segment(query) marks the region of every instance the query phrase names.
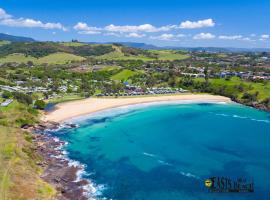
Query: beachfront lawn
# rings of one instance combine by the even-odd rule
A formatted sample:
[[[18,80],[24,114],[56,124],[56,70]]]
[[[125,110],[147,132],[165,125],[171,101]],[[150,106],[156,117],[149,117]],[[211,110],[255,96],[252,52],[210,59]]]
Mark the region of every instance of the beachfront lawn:
[[[64,95],[50,99],[46,102],[51,103],[60,103],[70,101],[83,99],[86,98],[77,94],[66,94]]]

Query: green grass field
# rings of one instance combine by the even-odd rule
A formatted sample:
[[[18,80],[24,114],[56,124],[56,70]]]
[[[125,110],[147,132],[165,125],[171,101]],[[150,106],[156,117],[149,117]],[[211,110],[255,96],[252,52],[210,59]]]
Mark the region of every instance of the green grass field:
[[[82,46],[87,45],[87,44],[79,42],[61,42],[63,43],[59,43],[65,46],[76,46],[74,47],[78,46]]]
[[[99,59],[118,60],[135,60],[150,61],[157,60],[154,58],[143,56],[126,56],[122,53],[120,49],[116,49],[116,51],[100,56],[96,57]],[[170,50],[151,50],[151,52],[157,54],[158,58],[158,60],[182,60],[186,59],[190,57],[189,55],[183,52],[179,52]]]
[[[121,69],[121,67],[119,66],[106,66],[99,71],[111,71]]]
[[[71,54],[67,53],[55,53],[38,59],[38,63],[40,64],[44,63],[53,64],[63,64],[68,63],[72,61],[80,61],[85,60],[85,58]]]
[[[116,74],[111,77],[112,80],[117,80],[121,81],[121,80],[125,81],[129,79],[130,77],[135,75],[139,73],[140,72],[137,72],[125,69],[126,70],[123,70],[120,72]]]
[[[245,92],[251,93],[255,93],[257,90],[259,93],[258,97],[259,101],[260,101],[270,97],[270,81],[266,82],[266,84],[262,83],[249,82],[241,80],[241,79],[237,77],[233,77],[229,80],[221,79],[210,79],[209,82],[217,86],[224,86],[224,85],[231,88],[233,91],[234,87],[241,85],[239,84],[242,84],[244,88],[244,92],[238,94],[240,95],[237,97],[240,98],[241,98],[243,94]],[[197,81],[204,81],[204,79],[200,78],[197,79]]]
[[[158,55],[158,60],[182,60],[186,59],[190,57],[189,55],[183,52],[181,52],[170,50],[152,50],[150,51]]]
[[[58,97],[51,99],[48,100],[48,103],[60,103],[70,101],[83,99],[85,97],[80,96],[76,94],[66,94],[60,97]]]
[[[154,60],[153,58],[149,58],[144,56],[126,56],[120,51],[115,51],[108,53],[101,56],[98,56],[94,58],[100,59],[115,60],[135,60],[150,61]]]
[[[31,62],[35,63],[39,60],[35,58],[30,56],[26,56],[23,54],[18,53],[14,53],[2,58],[0,58],[0,63],[16,62],[17,63],[27,63],[29,61],[33,61]]]
[[[85,59],[85,58],[71,54],[67,53],[54,53],[44,57],[42,57],[38,59],[30,56],[25,56],[24,54],[14,53],[16,54],[11,54],[5,57],[1,58],[0,59],[0,63],[16,62],[17,63],[26,63],[29,61],[31,61],[36,64],[41,64],[45,63],[52,64],[64,64],[68,63],[72,61],[81,61]]]
[[[5,41],[1,40],[0,42],[0,46],[8,44],[10,44],[10,42],[9,41]]]

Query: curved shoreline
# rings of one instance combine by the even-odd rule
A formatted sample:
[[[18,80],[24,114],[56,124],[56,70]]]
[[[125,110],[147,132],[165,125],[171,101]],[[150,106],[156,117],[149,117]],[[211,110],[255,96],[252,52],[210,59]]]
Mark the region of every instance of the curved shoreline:
[[[53,111],[46,114],[42,117],[42,120],[47,121],[51,121],[59,123],[73,118],[101,111],[108,109],[137,104],[141,104],[146,103],[179,101],[183,100],[186,101],[198,102],[202,101],[207,102],[233,102],[229,98],[221,96],[212,95],[206,94],[180,94],[182,95],[168,96],[164,96],[144,97],[122,98],[90,98],[82,100],[75,101],[63,103],[56,105],[56,110]]]

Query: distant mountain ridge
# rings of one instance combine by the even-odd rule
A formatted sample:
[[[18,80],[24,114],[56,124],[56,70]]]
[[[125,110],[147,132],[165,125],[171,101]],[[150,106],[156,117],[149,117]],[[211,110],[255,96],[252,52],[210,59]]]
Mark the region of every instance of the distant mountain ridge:
[[[0,34],[0,40],[8,41],[13,42],[35,42],[35,40],[33,38],[20,36],[15,36],[7,34],[1,33]]]
[[[196,51],[217,52],[265,52],[270,52],[270,48],[245,48],[227,47],[182,47],[170,46],[166,46],[162,47],[144,43],[126,42],[116,42],[123,45],[136,48],[140,48],[148,50],[177,50]]]
[[[90,44],[111,44],[115,43],[120,44],[124,46],[149,50],[178,50],[193,51],[218,52],[227,52],[225,53],[234,52],[270,52],[270,48],[246,48],[226,47],[187,47],[167,46],[163,46],[163,47],[145,43],[131,42],[85,42],[83,43]],[[9,35],[9,34],[0,33],[0,41],[3,40],[13,42],[36,42],[36,40],[32,38],[28,37],[18,36]]]

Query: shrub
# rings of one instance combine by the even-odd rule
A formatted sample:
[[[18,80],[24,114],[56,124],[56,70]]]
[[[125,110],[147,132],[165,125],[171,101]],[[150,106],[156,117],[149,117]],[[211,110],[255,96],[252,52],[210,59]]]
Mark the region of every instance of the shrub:
[[[46,105],[46,103],[42,100],[36,100],[35,105],[34,104],[35,108],[42,110],[44,110],[44,109]]]
[[[2,94],[2,97],[6,99],[8,99],[12,97],[12,93],[8,91],[4,91]]]
[[[14,98],[18,101],[18,102],[29,105],[32,104],[32,100],[33,101],[31,96],[29,95],[17,92],[13,93]]]

